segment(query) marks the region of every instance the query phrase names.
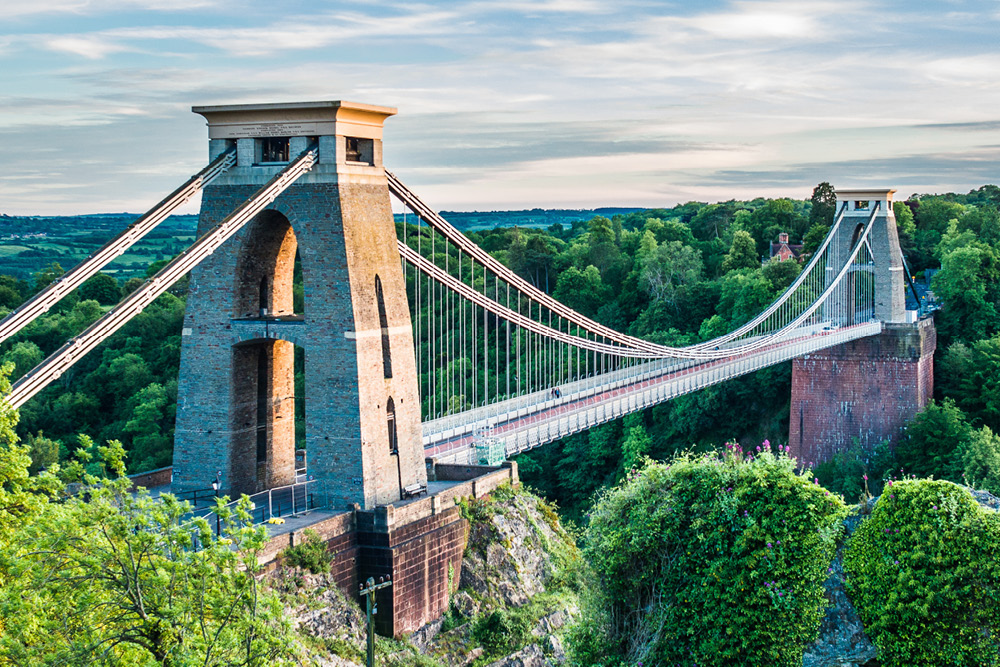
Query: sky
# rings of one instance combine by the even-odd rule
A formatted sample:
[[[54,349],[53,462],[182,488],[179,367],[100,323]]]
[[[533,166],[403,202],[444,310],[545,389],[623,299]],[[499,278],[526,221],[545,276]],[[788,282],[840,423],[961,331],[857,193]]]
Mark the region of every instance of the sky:
[[[287,0],[0,0],[0,213],[49,215],[147,210],[207,162],[207,129],[191,105],[342,99],[398,107],[399,114],[385,121],[384,164],[436,210],[670,206],[690,200],[710,202],[761,196],[806,198],[821,180],[839,187],[890,187],[900,194],[965,191],[1000,180],[1000,0],[942,1],[790,0],[676,2],[565,0],[415,2]]]

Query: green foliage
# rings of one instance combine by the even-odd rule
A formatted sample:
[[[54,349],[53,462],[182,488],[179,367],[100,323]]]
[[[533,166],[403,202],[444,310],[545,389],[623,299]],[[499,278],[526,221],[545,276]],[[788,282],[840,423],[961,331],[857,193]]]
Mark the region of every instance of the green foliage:
[[[962,470],[962,480],[975,488],[982,488],[994,495],[1000,496],[1000,437],[987,426],[975,431],[966,442],[962,443],[956,453]]]
[[[756,243],[751,235],[743,230],[738,230],[733,234],[731,246],[722,263],[721,268],[723,273],[743,268],[756,268],[761,265],[756,250]]]
[[[205,519],[187,519],[191,506],[166,495],[156,501],[143,492],[133,496],[124,473],[124,449],[116,442],[97,448],[105,478],[83,474],[84,491],[57,504],[36,492],[31,513],[19,511],[17,521],[0,532],[4,543],[0,549],[0,664],[39,664],[176,665],[248,665],[292,664],[291,628],[277,598],[260,588],[258,558],[268,539],[264,527],[252,527],[248,499],[232,507],[219,504],[216,510],[225,529],[218,539]],[[15,476],[28,480],[23,459],[12,464],[20,470]]]
[[[304,540],[297,544],[287,547],[281,554],[283,563],[290,566],[306,569],[315,574],[328,572],[332,561],[332,556],[327,550],[326,544],[314,530],[306,529],[304,533]]]
[[[681,455],[665,464],[651,463],[618,486],[599,495],[586,532],[585,554],[597,577],[576,632],[573,649],[577,665],[683,665],[801,665],[804,644],[816,637],[825,606],[823,585],[846,510],[841,500],[794,470],[794,462],[785,456],[772,454],[766,442],[762,452],[747,457],[734,445],[725,454]]]
[[[87,280],[80,287],[80,294],[82,299],[88,299],[95,300],[102,305],[106,306],[116,304],[120,300],[122,293],[121,289],[116,280],[108,274],[99,272]]]
[[[809,222],[811,226],[821,225],[829,227],[833,223],[836,212],[837,197],[835,188],[828,182],[825,181],[818,184],[813,190],[810,200],[811,206],[809,218]]]
[[[847,503],[854,503],[862,499],[867,500],[867,494],[881,494],[884,479],[889,479],[898,468],[898,463],[888,442],[882,442],[872,447],[864,447],[855,439],[851,446],[844,450],[836,452],[829,460],[816,464],[813,468],[813,473],[823,487],[842,496]]]
[[[937,320],[940,334],[945,342],[956,340],[968,342],[993,335],[997,330],[1000,319],[996,306],[996,294],[999,265],[996,254],[991,249],[974,246],[956,248],[943,256],[941,270],[933,277],[932,286],[938,297],[944,301],[944,308]]]
[[[971,422],[989,425],[995,431],[1000,430],[1000,335],[975,341],[970,345],[959,343],[952,344],[941,359],[937,369],[942,382],[942,393],[953,400],[968,416]]]
[[[932,403],[919,413],[909,424],[906,436],[897,446],[895,453],[899,463],[906,474],[921,477],[931,476],[955,480],[961,477],[961,466],[955,455],[956,451],[972,436],[973,430],[966,420],[965,416],[952,400],[946,399],[940,403]]]
[[[590,264],[582,271],[574,267],[570,267],[559,276],[553,296],[559,301],[583,314],[590,316],[595,315],[599,307],[608,298],[608,291],[597,268]]]
[[[509,610],[499,609],[479,619],[474,628],[474,636],[488,654],[497,655],[522,645],[530,629],[528,616],[517,609]]]
[[[889,667],[909,667],[913,665],[944,665],[986,667],[998,664],[1000,644],[1000,516],[983,511],[964,489],[943,481],[909,480],[888,484],[869,518],[861,524],[850,540],[843,564],[848,574],[847,589],[868,633],[878,648],[880,663]]]
[[[12,346],[3,356],[3,361],[14,363],[14,368],[10,376],[16,380],[43,361],[44,356],[40,348],[34,342],[28,341],[19,341]]]
[[[28,472],[33,475],[37,475],[41,470],[50,468],[59,462],[59,449],[60,445],[58,442],[44,436],[41,431],[36,435],[29,435],[26,441],[28,447],[31,460],[31,465]]]

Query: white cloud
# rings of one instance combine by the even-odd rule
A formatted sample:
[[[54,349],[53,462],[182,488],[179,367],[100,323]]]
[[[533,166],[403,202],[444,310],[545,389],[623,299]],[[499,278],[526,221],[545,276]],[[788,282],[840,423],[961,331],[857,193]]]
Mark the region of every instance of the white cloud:
[[[219,4],[219,0],[33,0],[29,2],[18,0],[10,0],[0,4],[0,18],[23,18],[39,15],[91,15],[129,10],[140,10],[174,12],[212,7]]]
[[[93,60],[102,59],[110,54],[131,50],[124,46],[98,36],[54,36],[44,40],[44,44],[49,50],[67,53]]]

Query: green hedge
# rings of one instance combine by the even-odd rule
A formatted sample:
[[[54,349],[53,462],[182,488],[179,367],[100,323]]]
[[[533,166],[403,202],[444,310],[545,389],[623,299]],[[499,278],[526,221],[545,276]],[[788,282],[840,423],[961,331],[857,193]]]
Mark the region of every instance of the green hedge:
[[[979,667],[997,665],[1000,633],[1000,515],[982,510],[966,490],[946,481],[908,480],[888,484],[869,517],[852,536],[845,557],[848,592],[885,667],[909,667],[918,665]]]
[[[667,463],[651,463],[597,499],[586,534],[585,552],[597,579],[583,605],[583,617],[572,635],[571,648],[576,665],[696,665],[703,667],[728,665],[801,666],[804,646],[816,637],[825,606],[823,586],[846,513],[842,500],[794,470],[794,462],[783,454],[773,455],[765,444],[764,451],[747,457],[734,445],[725,454],[683,455]]]

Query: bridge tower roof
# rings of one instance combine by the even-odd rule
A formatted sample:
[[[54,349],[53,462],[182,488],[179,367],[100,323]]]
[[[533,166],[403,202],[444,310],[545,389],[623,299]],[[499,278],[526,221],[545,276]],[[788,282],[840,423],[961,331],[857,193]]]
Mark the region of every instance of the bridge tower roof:
[[[210,139],[234,139],[250,137],[285,136],[354,136],[381,140],[384,120],[398,112],[396,108],[346,101],[317,101],[307,102],[218,105],[192,107],[192,111],[203,116],[208,122]]]

